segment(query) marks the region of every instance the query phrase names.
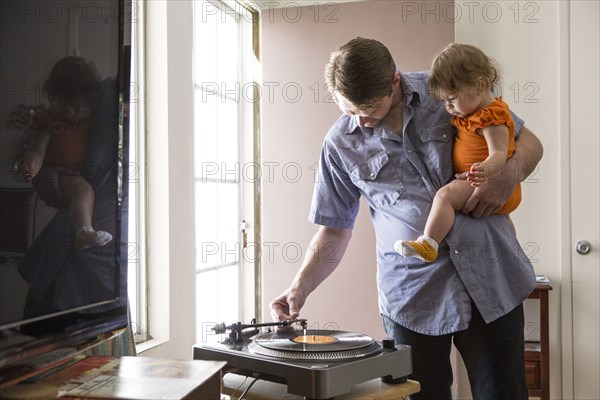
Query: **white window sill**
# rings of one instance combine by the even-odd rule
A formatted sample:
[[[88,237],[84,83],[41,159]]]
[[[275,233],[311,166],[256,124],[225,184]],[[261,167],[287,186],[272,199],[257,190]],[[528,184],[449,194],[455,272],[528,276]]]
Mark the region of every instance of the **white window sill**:
[[[150,339],[135,345],[137,354],[139,355],[144,352],[160,345],[168,342],[168,340],[160,339]]]

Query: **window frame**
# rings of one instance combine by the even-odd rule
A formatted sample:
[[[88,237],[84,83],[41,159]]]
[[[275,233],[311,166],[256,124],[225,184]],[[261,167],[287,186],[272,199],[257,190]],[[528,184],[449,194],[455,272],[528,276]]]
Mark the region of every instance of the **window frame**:
[[[143,193],[144,227],[140,227],[145,242],[139,252],[146,276],[140,277],[143,282],[146,325],[135,328],[146,333],[146,341],[136,344],[137,353],[152,357],[189,358],[189,349],[196,341],[195,285],[192,277],[195,276],[195,261],[193,255],[193,228],[189,221],[193,206],[191,186],[183,182],[193,182],[192,135],[193,93],[191,44],[193,32],[192,2],[151,1],[134,0],[133,22],[141,32],[137,41],[142,73],[138,79],[139,118],[144,122],[137,128],[146,145],[139,161],[145,177]],[[260,319],[260,250],[254,249],[254,269],[248,284],[253,290],[252,298],[244,303],[248,315],[255,315]],[[253,122],[251,153],[256,163],[260,166],[260,103],[255,101],[248,116]],[[255,226],[248,233],[248,240],[261,244],[260,237],[260,178],[251,184],[254,200],[252,212]],[[259,19],[257,10],[249,9],[253,16],[252,32],[253,56],[256,84],[260,86],[259,35]]]
[[[150,339],[148,325],[148,313],[146,245],[147,231],[146,219],[147,215],[146,202],[147,194],[146,175],[146,143],[145,139],[146,123],[145,84],[145,45],[144,8],[139,0],[131,0],[130,24],[132,24],[131,49],[132,64],[129,94],[130,99],[129,110],[131,116],[129,129],[130,139],[129,165],[130,169],[129,180],[130,206],[128,247],[127,251],[128,263],[128,291],[131,320],[131,326],[134,337],[134,343],[138,345]]]

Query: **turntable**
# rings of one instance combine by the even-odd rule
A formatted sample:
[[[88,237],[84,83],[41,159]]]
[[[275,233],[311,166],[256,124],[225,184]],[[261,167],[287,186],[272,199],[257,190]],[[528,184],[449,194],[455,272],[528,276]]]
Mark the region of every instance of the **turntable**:
[[[254,323],[248,324],[235,323],[229,326],[221,323],[213,328],[216,334],[228,334],[226,339],[219,342],[195,345],[192,358],[228,362],[223,373],[233,373],[279,383],[286,384],[288,393],[303,396],[307,399],[329,399],[351,391],[353,385],[378,378],[387,383],[398,383],[406,381],[406,377],[412,372],[411,348],[401,344],[395,345],[393,339],[385,339],[379,343],[368,336],[357,333],[333,330],[306,329],[306,320],[296,320],[258,324]],[[286,330],[260,332],[260,328],[286,325]]]

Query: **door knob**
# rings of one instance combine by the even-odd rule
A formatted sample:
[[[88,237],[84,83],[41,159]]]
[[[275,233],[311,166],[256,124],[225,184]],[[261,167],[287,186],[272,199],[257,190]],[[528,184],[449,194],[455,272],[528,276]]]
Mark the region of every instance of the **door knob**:
[[[584,240],[581,240],[576,243],[576,250],[579,254],[584,255],[586,255],[590,253],[591,249],[591,245],[588,241]]]

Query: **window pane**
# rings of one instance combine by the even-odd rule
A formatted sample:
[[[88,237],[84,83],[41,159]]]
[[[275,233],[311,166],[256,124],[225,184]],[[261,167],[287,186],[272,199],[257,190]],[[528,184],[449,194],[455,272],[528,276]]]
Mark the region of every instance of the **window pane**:
[[[221,269],[198,273],[196,279],[197,297],[196,295],[197,324],[198,328],[197,339],[200,344],[214,338],[209,329],[216,324],[224,322],[228,324],[238,321],[238,304],[239,298],[237,290],[231,289],[237,287],[238,279],[238,266],[235,265]]]
[[[237,291],[238,283],[238,265],[228,267],[218,270],[218,280],[217,284],[218,290],[221,295],[219,298],[218,307],[218,318],[222,321],[230,323],[233,322],[238,321],[238,289]],[[237,290],[232,290],[233,287]]]
[[[220,13],[216,13],[216,6],[207,1],[198,1],[194,7],[195,16],[194,33],[194,57],[195,63],[194,78],[196,83],[200,85],[204,82],[217,82],[217,28],[220,17]]]
[[[195,152],[194,156],[195,172],[195,177],[201,177],[213,174],[218,164],[217,149],[217,109],[218,95],[206,93],[197,87],[194,92],[195,96],[194,100],[195,104],[194,142]]]
[[[204,343],[211,337],[210,328],[216,324],[221,322],[218,317],[218,309],[216,305],[219,297],[218,293],[217,278],[217,271],[213,270],[197,274],[196,279],[196,302],[197,324],[197,342]]]
[[[238,26],[232,15],[225,14],[226,18],[220,18],[217,27],[217,33],[219,42],[217,49],[217,81],[221,83],[223,93],[231,95],[239,92],[238,83],[238,53],[239,49]]]
[[[195,93],[195,138],[194,142],[195,150],[195,176],[224,181],[238,181],[238,175],[239,167],[238,162],[239,152],[238,147],[239,143],[238,134],[238,104],[232,101],[225,101],[217,94],[211,94],[196,88]]]
[[[239,262],[239,247],[238,184],[229,184],[197,181],[195,194],[196,226],[196,248],[197,268],[213,266],[235,262]]]
[[[231,101],[219,102],[217,105],[217,153],[218,161],[224,164],[222,168],[225,173],[225,179],[238,181],[238,177],[232,172],[238,169],[239,152],[238,147],[238,104]]]

